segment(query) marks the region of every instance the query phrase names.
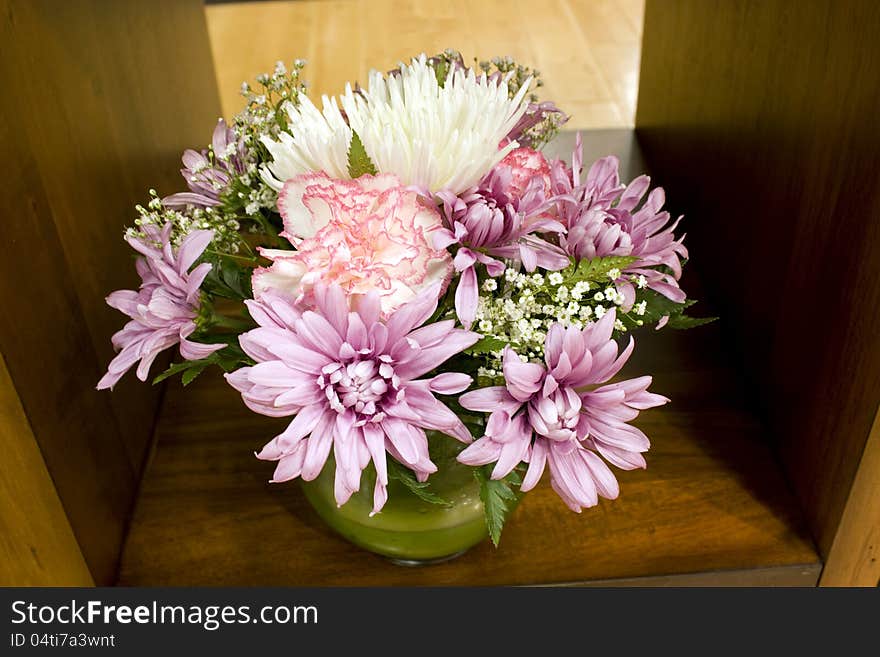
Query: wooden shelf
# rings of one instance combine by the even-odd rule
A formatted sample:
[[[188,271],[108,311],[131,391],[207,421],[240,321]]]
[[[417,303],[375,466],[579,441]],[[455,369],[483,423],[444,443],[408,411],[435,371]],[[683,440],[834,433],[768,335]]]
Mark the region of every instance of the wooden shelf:
[[[685,333],[671,331],[638,335],[636,352],[624,373],[654,372],[654,389],[672,398],[671,405],[643,413],[638,424],[652,439],[648,470],[620,473],[622,496],[579,515],[569,512],[546,484],[527,495],[506,528],[499,550],[486,543],[451,563],[415,569],[402,568],[353,547],[329,531],[309,507],[296,483],[268,485],[273,465],[256,460],[252,454],[280,426],[277,421],[252,414],[219,376],[205,375],[184,391],[176,384],[169,387],[159,425],[157,449],[144,480],[121,565],[119,583],[125,585],[474,585],[576,583],[623,578],[661,577],[658,583],[698,582],[815,584],[820,562],[755,418],[745,411],[733,372],[718,361],[724,351],[717,326]],[[710,571],[742,571],[717,577],[694,575]]]
[[[178,383],[170,384],[158,426],[156,452],[147,470],[122,559],[120,585],[357,585],[646,584],[816,584],[821,563],[756,417],[750,412],[734,367],[728,362],[720,324],[687,332],[647,330],[636,335],[637,348],[623,375],[654,374],[653,390],[673,399],[670,405],[643,413],[637,423],[653,441],[646,471],[620,472],[621,496],[577,515],[567,510],[546,482],[526,497],[506,527],[499,550],[485,543],[453,562],[415,569],[403,568],[350,545],[327,529],[306,502],[297,483],[269,485],[273,465],[256,460],[252,454],[285,423],[252,414],[219,376],[205,375],[183,391]],[[588,155],[614,151],[626,155],[624,171],[640,168],[629,131],[588,134]],[[570,151],[571,135],[558,148]]]

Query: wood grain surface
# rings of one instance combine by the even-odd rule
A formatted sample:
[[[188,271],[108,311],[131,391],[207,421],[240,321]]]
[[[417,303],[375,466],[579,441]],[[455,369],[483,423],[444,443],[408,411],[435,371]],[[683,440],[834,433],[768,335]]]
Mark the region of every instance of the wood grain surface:
[[[230,116],[242,110],[242,98],[237,94],[242,81],[251,81],[260,72],[270,70],[276,60],[307,59],[304,77],[310,83],[312,100],[341,93],[346,82],[365,81],[370,69],[386,70],[421,52],[434,53],[450,47],[459,50],[468,58],[510,55],[542,72],[545,86],[541,91],[542,98],[551,99],[572,116],[569,128],[632,127],[635,108],[644,0],[482,0],[473,3],[466,0],[331,0],[309,1],[296,0],[208,5],[206,11],[224,114]]]
[[[771,581],[814,585],[819,567],[817,555],[767,444],[766,432],[748,408],[738,376],[716,325],[689,332],[641,332],[625,375],[655,374],[653,389],[672,398],[672,405],[643,413],[638,423],[653,440],[646,471],[620,473],[622,496],[579,515],[569,512],[545,482],[526,497],[505,529],[499,550],[486,543],[450,563],[415,569],[402,568],[352,546],[329,531],[310,508],[296,483],[268,485],[272,467],[251,455],[284,424],[246,411],[239,398],[218,376],[204,375],[184,391],[178,384],[170,386],[158,428],[158,446],[145,480],[123,557],[120,585],[468,585],[579,583],[600,580],[662,576],[658,583],[676,582],[666,576],[687,575],[686,583],[755,584]],[[588,158],[615,150],[625,159],[623,169],[630,172],[638,155],[630,132],[585,134]],[[570,151],[571,134],[554,146],[560,152]],[[725,571],[716,580],[709,571]]]
[[[880,400],[880,143],[876,122],[880,99],[880,4],[872,0],[790,2],[783,0],[647,0],[636,130],[652,167],[667,183],[669,200],[686,212],[694,266],[703,274],[730,329],[727,335],[767,419],[782,461],[823,554],[829,555]],[[859,520],[863,536],[880,522],[880,497],[875,496]]]
[[[0,356],[0,443],[3,447],[3,456],[0,460],[0,586],[91,586],[93,581],[50,477],[1,355]]]
[[[821,578],[821,586],[880,586],[880,512],[878,508],[880,497],[880,412],[878,412],[852,487]]]
[[[5,254],[0,265],[0,347],[14,385],[84,555],[98,584],[114,580],[122,541],[154,423],[160,389],[138,383],[131,374],[112,394],[93,389],[113,355],[109,337],[124,324],[126,317],[106,306],[103,299],[111,290],[138,285],[131,250],[121,239],[123,228],[134,221],[134,203],[146,200],[150,186],[165,194],[180,189],[179,156],[183,148],[208,142],[219,108],[203,11],[200,0],[139,3],[78,0],[67,2],[0,0],[2,115],[0,142],[5,169],[0,181],[0,229]]]

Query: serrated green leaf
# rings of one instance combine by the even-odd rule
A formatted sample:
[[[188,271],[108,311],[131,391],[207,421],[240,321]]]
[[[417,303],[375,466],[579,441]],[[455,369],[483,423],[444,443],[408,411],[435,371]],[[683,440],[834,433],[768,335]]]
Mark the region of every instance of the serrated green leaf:
[[[426,502],[437,505],[447,507],[451,507],[452,503],[436,495],[429,490],[430,482],[421,482],[417,480],[413,472],[393,459],[387,459],[387,467],[389,479],[401,482],[407,489],[420,499]]]
[[[575,266],[559,273],[563,274],[565,285],[571,285],[580,281],[595,282],[608,282],[608,273],[614,269],[623,270],[638,259],[633,256],[608,256],[601,258],[595,258],[591,260],[582,260]]]
[[[202,286],[204,290],[215,296],[237,300],[243,300],[253,297],[250,283],[252,271],[249,267],[242,267],[230,258],[221,257],[212,262],[212,268],[206,277]]]
[[[707,324],[719,319],[716,317],[696,318],[683,315],[671,315],[667,324],[670,328],[679,329],[688,329]]]
[[[247,356],[236,343],[227,343],[226,347],[209,355],[205,358],[191,361],[184,361],[170,365],[165,371],[153,378],[153,385],[179,373],[183,373],[181,379],[184,386],[188,385],[210,365],[217,365],[226,372],[230,372],[242,366],[253,365],[254,361]],[[237,336],[214,336],[216,343],[232,340],[237,340]]]
[[[193,367],[197,366],[201,361],[183,361],[183,362],[171,364],[165,371],[154,377],[153,384],[156,384],[174,375],[188,370]]]
[[[473,473],[480,484],[480,497],[483,504],[485,519],[489,535],[494,545],[498,547],[502,530],[507,517],[513,508],[512,502],[516,502],[518,497],[511,487],[521,481],[519,474],[515,471],[503,479],[493,480],[483,468],[476,468]]]
[[[202,373],[207,365],[206,363],[199,366],[195,366],[190,368],[183,372],[181,379],[182,385],[185,386],[189,385],[194,379]]]
[[[348,172],[352,179],[357,178],[365,174],[376,175],[377,171],[376,167],[370,159],[360,138],[356,132],[352,131],[352,137],[349,148],[348,155]]]
[[[492,336],[486,336],[465,351],[472,354],[489,353],[500,351],[508,344],[508,342]]]
[[[443,58],[439,58],[433,66],[434,71],[437,82],[440,87],[444,87],[446,79],[448,75],[450,67],[448,62]]]

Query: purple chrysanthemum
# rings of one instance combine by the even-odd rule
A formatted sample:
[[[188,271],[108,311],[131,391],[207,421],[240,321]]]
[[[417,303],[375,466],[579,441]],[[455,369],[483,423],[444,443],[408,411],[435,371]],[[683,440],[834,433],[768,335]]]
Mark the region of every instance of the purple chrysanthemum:
[[[476,411],[490,412],[484,436],[460,453],[459,461],[475,467],[495,462],[492,478],[505,478],[522,460],[530,463],[521,487],[524,492],[535,487],[548,463],[551,471],[551,485],[573,511],[596,505],[600,496],[612,499],[619,495],[616,478],[600,456],[615,466],[627,470],[646,466],[641,453],[649,449],[649,441],[643,432],[627,423],[637,417],[639,411],[666,403],[669,399],[646,391],[652,380],[649,376],[608,384],[631,355],[633,340],[619,356],[617,343],[612,338],[616,312],[612,309],[598,322],[581,329],[555,324],[548,332],[545,343],[545,364],[523,362],[512,349],[506,347],[503,359],[505,386],[489,387],[463,394],[459,400],[463,407]]]
[[[191,191],[173,194],[162,199],[163,205],[170,208],[180,208],[188,205],[196,207],[213,207],[221,204],[220,198],[235,177],[246,172],[246,148],[221,117],[218,122],[212,137],[213,162],[209,159],[207,150],[197,151],[190,149],[185,150],[182,157],[183,167],[181,173]]]
[[[299,477],[310,481],[319,475],[333,447],[336,464],[336,502],[342,506],[360,487],[361,473],[372,459],[377,473],[374,495],[374,513],[380,511],[387,498],[387,454],[414,471],[421,481],[437,469],[430,459],[425,429],[442,432],[468,443],[473,438],[458,416],[434,397],[434,393],[455,394],[469,387],[472,377],[451,371],[426,379],[418,379],[475,342],[479,335],[455,327],[452,320],[421,326],[435,311],[440,288],[436,284],[381,320],[379,295],[372,293],[349,300],[338,286],[315,288],[315,310],[298,311],[287,299],[269,295],[248,305],[260,327],[240,336],[241,348],[258,363],[227,375],[228,382],[241,393],[245,404],[255,412],[271,416],[295,416],[284,432],[271,440],[258,455],[260,459],[279,461],[272,480],[277,483]]]
[[[643,277],[645,286],[676,302],[682,302],[687,298],[677,283],[681,273],[681,259],[689,256],[683,242],[684,236],[676,239],[674,232],[680,219],[670,224],[670,213],[661,210],[665,200],[663,188],[655,188],[648,193],[651,178],[642,174],[627,186],[620,184],[617,157],[610,156],[600,159],[592,165],[584,181],[579,180],[582,167],[582,148],[579,134],[569,170],[561,161],[554,162],[551,171],[552,187],[555,194],[558,219],[567,227],[567,232],[560,237],[560,243],[568,254],[578,259],[590,259],[609,256],[632,256],[639,258],[622,272],[627,275],[616,280],[618,290],[624,295],[623,309],[629,309],[635,301],[635,289],[629,277]],[[656,269],[660,265],[670,268],[671,273]]]
[[[540,233],[556,233],[564,231],[564,226],[548,216],[547,211],[552,205],[549,198],[549,168],[541,153],[523,148],[511,152],[474,187],[458,195],[443,191],[438,193],[449,228],[437,232],[435,246],[442,249],[455,243],[459,245],[453,264],[460,277],[455,297],[456,314],[463,325],[469,328],[474,320],[478,303],[476,263],[484,264],[490,277],[500,276],[506,267],[499,257],[520,261],[528,272],[539,266],[549,270],[563,269],[571,263],[568,256],[557,246],[539,237]]]
[[[130,245],[145,257],[138,259],[136,266],[142,281],[139,291],[127,290],[114,291],[107,298],[107,304],[133,318],[125,327],[112,336],[113,347],[120,353],[111,361],[107,372],[97,385],[98,389],[111,388],[138,360],[137,377],[145,382],[152,362],[160,352],[179,343],[181,356],[190,361],[203,358],[224,347],[224,344],[203,344],[186,339],[195,331],[200,302],[200,287],[213,265],[204,262],[188,272],[189,267],[196,261],[213,238],[213,231],[194,231],[185,237],[175,252],[169,241],[172,226],[168,223],[161,231],[155,226],[143,225],[144,239],[126,238]]]

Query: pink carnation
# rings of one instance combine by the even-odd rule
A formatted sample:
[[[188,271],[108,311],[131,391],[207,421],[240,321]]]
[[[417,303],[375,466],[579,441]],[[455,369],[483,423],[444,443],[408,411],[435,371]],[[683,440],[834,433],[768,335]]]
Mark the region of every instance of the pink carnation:
[[[256,298],[269,291],[299,300],[310,296],[316,284],[336,284],[347,294],[378,293],[383,313],[387,314],[413,298],[422,290],[436,284],[446,285],[452,273],[452,262],[448,252],[433,247],[431,234],[442,227],[441,217],[436,208],[426,205],[417,193],[404,187],[395,175],[363,176],[355,180],[335,180],[322,173],[304,174],[288,180],[279,196],[278,206],[284,221],[284,230],[281,234],[297,247],[297,251],[262,249],[260,254],[273,261],[272,267],[256,269],[252,279]]]
[[[510,179],[508,187],[504,191],[510,197],[518,199],[522,197],[533,178],[540,177],[544,183],[544,197],[551,196],[550,164],[542,153],[530,148],[517,148],[506,155],[502,161],[496,166],[499,168],[504,167],[510,171]]]

